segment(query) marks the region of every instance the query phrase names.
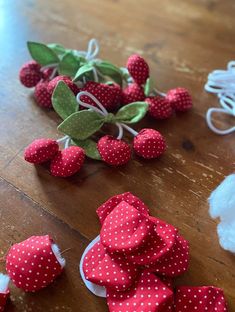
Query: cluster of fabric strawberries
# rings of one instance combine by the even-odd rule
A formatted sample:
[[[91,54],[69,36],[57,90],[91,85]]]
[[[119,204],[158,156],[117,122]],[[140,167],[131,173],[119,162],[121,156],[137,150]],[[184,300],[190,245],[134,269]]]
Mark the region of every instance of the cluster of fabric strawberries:
[[[150,216],[148,207],[138,198],[130,193],[124,193],[111,198],[98,208],[97,212],[102,226],[100,236],[96,238],[94,242],[84,253],[80,266],[81,274],[88,289],[98,296],[107,297],[109,311],[114,312],[170,312],[215,311],[220,312],[228,311],[222,290],[213,286],[197,287],[179,286],[174,289],[172,279],[182,274],[187,270],[189,262],[189,244],[178,232],[175,227],[157,218]]]
[[[43,236],[33,236],[19,243],[12,245],[6,256],[6,268],[7,274],[0,274],[0,311],[3,311],[10,294],[9,285],[10,279],[15,286],[26,292],[34,292],[38,291],[52,283],[62,272],[65,266],[65,260],[61,255],[59,248],[48,234]]]
[[[188,91],[183,88],[178,88],[171,90],[166,94],[160,93],[152,86],[149,67],[146,61],[140,56],[136,54],[130,56],[127,61],[126,68],[119,68],[108,62],[94,59],[88,61],[80,58],[78,62],[73,51],[67,52],[62,55],[54,55],[57,50],[48,52],[49,47],[40,44],[39,47],[44,49],[42,53],[49,53],[43,61],[45,62],[50,56],[58,59],[59,64],[50,64],[43,66],[34,60],[24,65],[20,71],[20,80],[27,88],[35,87],[35,97],[36,101],[40,106],[48,108],[52,107],[61,115],[55,107],[53,100],[57,89],[60,82],[63,82],[72,93],[75,100],[80,93],[85,91],[88,95],[83,95],[80,99],[85,106],[79,106],[79,110],[84,110],[88,106],[90,110],[99,111],[99,107],[97,107],[97,100],[109,115],[128,105],[144,103],[146,106],[146,113],[151,116],[157,119],[165,119],[170,117],[174,111],[179,111],[184,112],[192,107],[192,100]],[[95,148],[99,156],[94,159],[100,159],[110,165],[117,166],[126,164],[131,158],[132,150],[139,156],[148,159],[157,158],[165,152],[166,148],[166,143],[164,138],[160,132],[154,129],[146,128],[141,130],[139,133],[128,126],[122,123],[121,128],[123,127],[134,136],[132,147],[120,137],[106,135],[99,139]],[[51,174],[64,177],[77,173],[83,163],[85,154],[90,157],[86,150],[81,140],[73,141],[74,137],[70,137],[74,145],[80,145],[77,147],[67,147],[65,150],[58,152],[58,143],[50,139],[39,139],[34,141],[26,148],[25,155],[25,159],[32,163],[40,163],[51,160]],[[61,63],[68,59],[72,59],[71,63],[65,63],[63,72]],[[30,50],[32,56],[37,59],[39,52],[34,53]],[[68,67],[73,74],[67,75],[60,75],[68,72]],[[105,80],[108,75],[109,81]],[[131,113],[131,106],[130,110],[127,114]],[[74,69],[73,66],[79,66]],[[64,95],[64,101],[67,101]]]

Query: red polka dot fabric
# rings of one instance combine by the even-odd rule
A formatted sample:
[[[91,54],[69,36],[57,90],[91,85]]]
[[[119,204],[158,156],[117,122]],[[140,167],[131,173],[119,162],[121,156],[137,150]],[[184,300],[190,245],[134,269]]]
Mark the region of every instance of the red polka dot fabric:
[[[116,84],[110,85],[102,83],[92,82],[94,81],[88,81],[81,90],[82,91],[86,91],[90,93],[95,96],[98,100],[108,111],[112,111],[118,108],[119,104],[120,106],[122,92],[120,87]],[[84,95],[82,97],[81,95],[81,100],[86,103],[92,105],[96,107],[96,103],[88,96]]]
[[[0,293],[0,311],[4,311],[7,300],[10,294],[10,292],[8,289],[6,292],[2,293]]]
[[[179,233],[175,227],[157,218],[150,216],[148,207],[139,199],[130,193],[124,193],[111,198],[98,208],[97,212],[102,226],[100,234],[100,239],[85,255],[82,269],[87,280],[93,283],[106,288],[109,311],[114,312],[150,312],[154,311],[169,312],[189,312],[196,311],[203,312],[207,311],[212,312],[227,311],[225,300],[221,290],[214,287],[178,287],[174,293],[173,278],[186,272],[189,264],[189,243]]]
[[[129,288],[133,283],[138,273],[138,268],[133,266],[131,262],[126,261],[123,257],[112,253],[108,253],[106,249],[102,244],[103,243],[97,242],[93,247],[87,254],[84,260],[83,269],[86,279],[94,283],[99,285],[108,287],[117,291],[123,291]]]
[[[101,223],[102,225],[106,218],[118,204],[122,201],[124,201],[130,205],[134,207],[143,214],[148,215],[149,215],[149,208],[137,197],[131,193],[130,192],[127,192],[114,196],[109,199],[96,210],[98,216]]]
[[[222,290],[218,288],[210,286],[198,287],[194,287],[182,286],[177,288],[176,287],[175,300],[175,311],[180,312],[192,311],[203,312],[223,312],[228,311],[227,305],[225,301],[224,295]]]
[[[25,160],[31,163],[38,164],[48,161],[51,159],[58,153],[59,147],[58,143],[54,140],[47,138],[41,138],[35,140],[28,146],[27,147],[24,152],[24,156]]]
[[[141,213],[135,208],[124,201],[116,206],[114,210],[110,213],[104,221],[100,234],[101,241],[104,246],[111,252],[133,253],[133,251],[137,250],[147,241],[151,231],[154,225],[152,221],[148,217]]]
[[[6,260],[6,269],[9,276],[15,285],[20,288],[27,292],[33,292],[41,289],[52,283],[57,276],[61,273],[63,269],[61,265],[58,261],[52,250],[52,246],[53,242],[51,238],[47,235],[43,236],[33,236],[22,242],[13,245],[10,249],[7,255]]]
[[[158,277],[155,274],[143,271],[132,287],[128,291],[124,292],[116,292],[108,288],[107,289],[107,300],[109,311],[114,312],[132,312],[136,311],[143,312],[151,312],[160,311],[158,312],[172,311],[173,299],[173,291]]]

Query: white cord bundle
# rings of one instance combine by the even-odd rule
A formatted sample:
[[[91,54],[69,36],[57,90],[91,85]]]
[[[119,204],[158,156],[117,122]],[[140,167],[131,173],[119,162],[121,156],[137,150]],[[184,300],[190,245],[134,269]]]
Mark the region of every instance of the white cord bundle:
[[[208,80],[205,86],[205,90],[218,96],[222,108],[211,108],[207,111],[206,120],[209,128],[214,132],[218,134],[223,135],[231,133],[235,131],[235,126],[224,130],[219,129],[214,126],[212,122],[212,113],[216,112],[228,115],[235,116],[235,61],[230,61],[227,66],[227,70],[216,70],[208,75]]]

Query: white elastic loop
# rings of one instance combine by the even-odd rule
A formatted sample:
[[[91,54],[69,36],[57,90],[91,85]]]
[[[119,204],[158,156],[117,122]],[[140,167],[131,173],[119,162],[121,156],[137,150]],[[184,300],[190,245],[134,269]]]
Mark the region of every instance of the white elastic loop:
[[[100,236],[97,236],[86,248],[81,258],[80,265],[79,264],[80,274],[82,279],[87,288],[94,294],[97,296],[106,298],[106,291],[105,287],[97,285],[87,280],[86,279],[84,274],[83,267],[84,260],[86,255],[89,251],[96,243],[100,241]]]
[[[97,112],[101,113],[103,115],[108,115],[108,113],[104,106],[99,102],[97,98],[90,93],[86,91],[82,91],[78,93],[76,97],[78,103],[83,106],[87,108],[89,108],[95,110]],[[82,101],[81,100],[81,96],[87,96],[92,100],[93,100],[98,107],[98,108],[88,104]]]
[[[227,70],[215,70],[208,75],[208,80],[205,86],[205,90],[212,93],[216,94],[219,99],[222,108],[210,108],[206,115],[206,120],[209,127],[212,131],[218,134],[223,135],[231,133],[235,131],[235,126],[228,129],[222,130],[215,127],[212,122],[212,113],[216,112],[221,113],[235,117],[235,61],[230,61],[227,66]]]
[[[206,115],[206,120],[209,128],[214,132],[220,135],[224,135],[229,134],[235,131],[235,126],[232,127],[228,129],[222,130],[219,129],[214,126],[212,122],[212,113],[216,112],[223,113],[228,115],[232,115],[229,112],[222,108],[209,108]]]
[[[116,125],[118,128],[119,132],[117,138],[117,139],[121,140],[119,139],[122,139],[123,135],[123,127],[120,123],[116,123]]]
[[[98,41],[94,38],[93,38],[89,41],[88,46],[88,47],[86,55],[86,59],[89,60],[95,59],[96,55],[97,56],[99,52],[99,46]]]
[[[103,105],[99,102],[97,98],[90,93],[86,91],[82,91],[77,94],[76,99],[79,105],[92,110],[104,116],[108,116],[108,112]],[[115,123],[119,130],[119,135],[118,133],[117,139],[121,139],[123,136],[123,127],[133,135],[135,136],[139,133],[135,131],[135,130],[128,126],[123,123]],[[81,96],[87,96],[95,102],[95,104],[99,107],[95,107],[90,104],[88,104],[84,102],[81,100]]]

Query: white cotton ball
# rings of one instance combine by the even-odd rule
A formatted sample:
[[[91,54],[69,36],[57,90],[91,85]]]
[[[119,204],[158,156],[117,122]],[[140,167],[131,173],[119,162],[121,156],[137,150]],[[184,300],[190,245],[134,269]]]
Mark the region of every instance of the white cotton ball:
[[[5,293],[7,291],[9,282],[10,280],[9,276],[4,274],[0,273],[0,293]]]
[[[226,177],[224,181],[213,191],[209,199],[210,210],[209,211],[212,218],[216,218],[219,217],[221,221],[217,228],[217,232],[219,237],[220,244],[224,249],[235,253],[235,174],[233,174],[227,177]]]
[[[222,248],[224,249],[232,252],[235,253],[235,221],[231,222],[221,222],[217,227],[217,232],[219,237],[219,241]]]

